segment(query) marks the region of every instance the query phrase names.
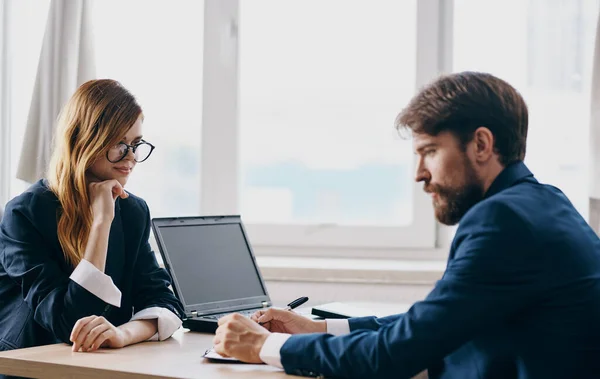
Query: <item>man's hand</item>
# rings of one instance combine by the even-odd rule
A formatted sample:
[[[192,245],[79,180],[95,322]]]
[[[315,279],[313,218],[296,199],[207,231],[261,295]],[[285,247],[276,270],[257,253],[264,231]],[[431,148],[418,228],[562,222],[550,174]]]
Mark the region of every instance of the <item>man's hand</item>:
[[[218,324],[219,325],[213,340],[215,351],[221,355],[227,357],[234,357],[244,362],[253,363],[262,363],[259,354],[266,340],[271,333],[267,330],[251,320],[239,314],[235,313],[226,316],[219,319]]]
[[[116,327],[103,317],[94,315],[79,319],[74,326],[69,340],[73,342],[72,351],[76,352],[80,350],[84,352],[93,351],[101,347],[120,348],[127,345],[126,336],[122,330]]]
[[[293,334],[310,333],[327,333],[326,322],[324,321],[314,321],[307,318],[292,311],[272,308],[266,310],[260,310],[251,316],[252,320],[259,323],[268,330],[272,332]]]

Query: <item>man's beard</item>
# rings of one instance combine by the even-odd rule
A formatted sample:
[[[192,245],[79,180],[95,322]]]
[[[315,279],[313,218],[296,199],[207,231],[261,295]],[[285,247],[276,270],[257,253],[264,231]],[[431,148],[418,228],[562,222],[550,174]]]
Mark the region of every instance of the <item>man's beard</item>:
[[[483,187],[478,181],[474,170],[469,161],[465,160],[465,184],[459,188],[445,187],[438,185],[425,184],[425,191],[438,194],[438,200],[434,202],[435,216],[440,223],[447,225],[453,225],[457,224],[470,208],[483,199],[484,195]]]

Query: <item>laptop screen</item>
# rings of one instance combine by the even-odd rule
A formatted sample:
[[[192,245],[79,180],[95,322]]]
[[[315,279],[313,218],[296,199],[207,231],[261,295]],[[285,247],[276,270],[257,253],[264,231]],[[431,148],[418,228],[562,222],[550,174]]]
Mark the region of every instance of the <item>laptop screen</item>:
[[[160,231],[164,249],[170,260],[171,270],[175,275],[183,302],[187,305],[226,301],[266,295],[242,229],[240,223],[224,223],[220,224],[212,224],[161,226]]]

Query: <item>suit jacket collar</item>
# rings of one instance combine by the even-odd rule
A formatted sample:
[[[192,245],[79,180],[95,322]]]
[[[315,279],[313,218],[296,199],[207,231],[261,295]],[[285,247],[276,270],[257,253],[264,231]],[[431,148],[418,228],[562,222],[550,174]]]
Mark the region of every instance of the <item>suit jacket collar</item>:
[[[489,188],[485,195],[485,199],[520,182],[528,180],[537,181],[533,178],[533,174],[531,172],[522,161],[518,161],[509,165],[498,175]]]

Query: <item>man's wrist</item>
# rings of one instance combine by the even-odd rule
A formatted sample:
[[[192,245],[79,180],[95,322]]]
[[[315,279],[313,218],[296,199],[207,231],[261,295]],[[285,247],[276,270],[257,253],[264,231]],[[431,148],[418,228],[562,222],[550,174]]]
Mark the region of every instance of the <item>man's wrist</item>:
[[[282,347],[291,336],[290,334],[282,333],[270,333],[267,338],[263,345],[259,354],[260,360],[265,363],[276,367],[283,368],[281,361],[280,351]]]
[[[327,324],[325,320],[314,320],[313,323],[314,327],[314,331],[312,332],[319,333],[327,333]]]
[[[268,338],[271,334],[270,332],[260,334],[257,342],[255,345],[255,357],[259,357],[257,358],[262,361],[260,357],[260,353],[264,345]]]

